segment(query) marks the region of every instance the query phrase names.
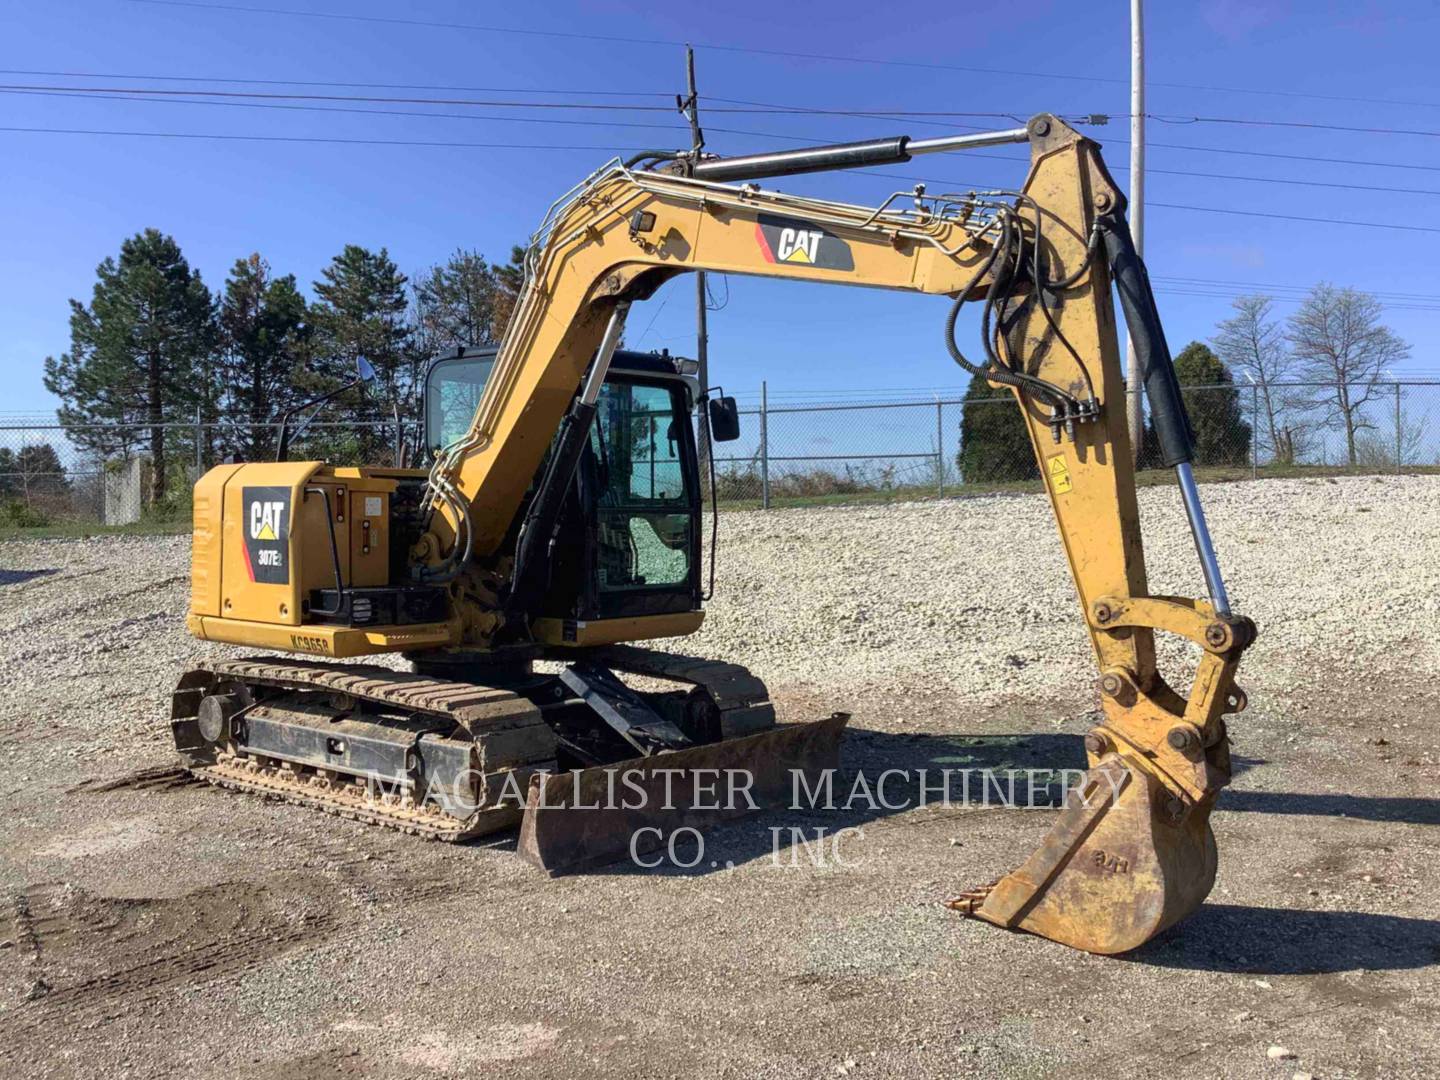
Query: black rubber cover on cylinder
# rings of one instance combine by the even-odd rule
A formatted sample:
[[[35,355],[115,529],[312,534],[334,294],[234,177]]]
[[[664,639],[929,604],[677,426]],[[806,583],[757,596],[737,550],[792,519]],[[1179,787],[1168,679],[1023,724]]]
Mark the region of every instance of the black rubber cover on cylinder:
[[[1136,249],[1125,218],[1121,213],[1104,215],[1099,221],[1111,271],[1134,347],[1164,465],[1170,467],[1193,460],[1193,432],[1163,330],[1146,268]]]
[[[904,163],[911,159],[905,148],[910,139],[907,135],[869,141],[813,147],[789,151],[705,160],[694,165],[693,176],[707,181],[726,182],[850,168],[871,165]]]

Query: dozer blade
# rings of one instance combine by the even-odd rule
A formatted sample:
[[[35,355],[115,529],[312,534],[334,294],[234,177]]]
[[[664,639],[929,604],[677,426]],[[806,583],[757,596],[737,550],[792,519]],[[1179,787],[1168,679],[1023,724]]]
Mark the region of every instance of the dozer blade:
[[[1112,955],[1133,949],[1194,911],[1209,893],[1214,881],[1217,862],[1215,840],[1208,821],[1214,797],[1188,807],[1173,796],[1150,772],[1108,753],[1069,795],[1064,809],[1042,844],[1021,867],[989,887],[969,892],[948,902],[951,908],[1006,928],[1026,931],[1092,953]]]
[[[813,786],[824,770],[838,768],[840,740],[849,714],[837,713],[821,721],[776,727],[757,734],[587,769],[532,777],[519,838],[520,855],[553,876],[632,858],[665,846],[676,829],[702,830],[725,820],[772,807],[790,805],[799,773]]]

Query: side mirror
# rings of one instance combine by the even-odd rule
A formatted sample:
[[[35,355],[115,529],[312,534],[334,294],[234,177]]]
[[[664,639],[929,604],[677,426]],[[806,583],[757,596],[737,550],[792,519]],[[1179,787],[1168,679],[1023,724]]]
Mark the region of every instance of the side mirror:
[[[741,430],[737,403],[733,397],[723,396],[708,400],[708,415],[711,439],[716,442],[734,441],[739,438]]]
[[[374,380],[376,376],[375,370],[370,362],[362,356],[357,358],[356,365],[358,379],[362,382],[368,382]]]

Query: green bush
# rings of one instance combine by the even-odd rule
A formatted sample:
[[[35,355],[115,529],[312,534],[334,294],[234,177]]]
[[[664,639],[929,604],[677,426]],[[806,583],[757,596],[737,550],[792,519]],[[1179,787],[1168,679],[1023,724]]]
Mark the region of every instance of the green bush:
[[[1024,417],[1009,393],[990,386],[984,376],[973,376],[962,407],[961,444],[956,460],[964,484],[1008,482],[1038,479],[1039,472]]]
[[[0,504],[0,526],[14,528],[37,528],[52,525],[52,519],[43,512],[22,502],[12,500]]]
[[[193,512],[193,488],[187,484],[178,490],[170,490],[164,499],[158,502],[145,506],[142,512],[142,522],[158,524],[187,521],[191,519]]]

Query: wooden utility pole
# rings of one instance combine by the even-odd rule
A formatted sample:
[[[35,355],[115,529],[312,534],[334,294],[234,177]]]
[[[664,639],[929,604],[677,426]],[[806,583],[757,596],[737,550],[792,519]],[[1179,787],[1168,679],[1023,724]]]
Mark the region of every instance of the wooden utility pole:
[[[1136,252],[1143,258],[1144,163],[1145,109],[1143,0],[1131,0],[1131,130],[1129,208],[1129,223]],[[1142,381],[1133,340],[1127,329],[1126,404],[1127,423],[1134,461],[1138,464],[1143,438],[1143,414]]]
[[[697,331],[696,358],[701,392],[696,408],[703,410],[706,406],[709,385],[708,366],[707,282],[705,271],[698,271],[694,274],[696,282],[696,327]],[[704,146],[704,137],[698,119],[698,104],[693,47],[686,45],[687,96],[681,103],[681,111],[688,120],[692,138],[692,150],[697,161]],[[699,456],[702,472],[707,466],[711,450],[708,422],[700,422]]]

